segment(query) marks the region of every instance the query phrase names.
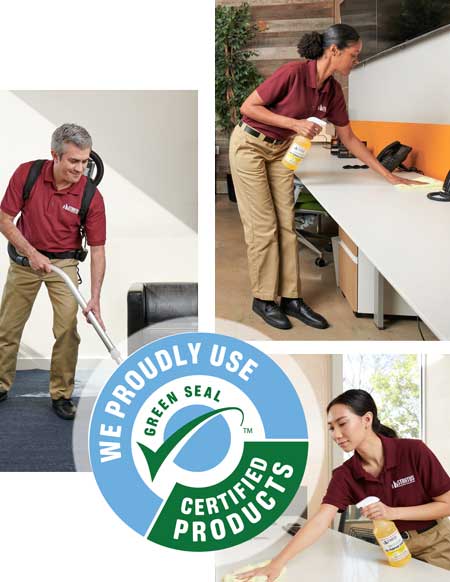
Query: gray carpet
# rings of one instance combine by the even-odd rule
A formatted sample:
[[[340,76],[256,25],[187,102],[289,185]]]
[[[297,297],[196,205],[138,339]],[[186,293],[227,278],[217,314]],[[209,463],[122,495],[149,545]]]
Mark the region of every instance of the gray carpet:
[[[6,401],[0,402],[0,471],[75,471],[72,450],[72,434],[73,422],[61,419],[52,411],[50,398],[48,393],[49,377],[49,371],[37,370],[17,371],[16,379]],[[89,372],[77,374],[73,401],[77,402],[80,391]]]

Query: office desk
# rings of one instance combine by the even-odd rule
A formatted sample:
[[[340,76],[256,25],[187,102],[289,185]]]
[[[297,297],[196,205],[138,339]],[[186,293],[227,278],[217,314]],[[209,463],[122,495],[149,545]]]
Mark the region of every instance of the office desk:
[[[327,530],[323,537],[288,563],[283,582],[311,582],[332,580],[334,582],[406,582],[422,582],[427,579],[434,582],[449,581],[450,572],[414,559],[401,568],[395,568],[388,565],[380,547],[333,530]],[[271,543],[267,541],[268,532],[263,533],[261,537],[216,554],[216,582],[220,582],[225,575],[249,564],[256,564],[269,559],[278,553],[292,537],[281,529],[282,520],[270,528]]]
[[[330,155],[330,151],[319,144],[314,144],[310,152],[297,173],[301,180],[327,211],[371,261],[377,271],[383,275],[440,340],[450,340],[450,310],[448,304],[450,293],[450,272],[448,256],[450,249],[450,203],[436,202],[427,199],[426,193],[437,189],[432,187],[428,190],[398,190],[372,170],[342,170],[344,164],[361,164],[357,159],[341,159]],[[401,172],[400,176],[412,179],[421,178],[418,174]]]

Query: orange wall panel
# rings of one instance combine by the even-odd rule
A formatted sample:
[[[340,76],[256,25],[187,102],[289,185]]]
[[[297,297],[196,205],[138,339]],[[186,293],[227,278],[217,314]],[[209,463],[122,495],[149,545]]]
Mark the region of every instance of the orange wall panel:
[[[359,139],[367,141],[369,149],[376,155],[388,144],[397,140],[406,145],[412,146],[413,150],[404,162],[407,167],[413,166],[421,170],[426,175],[443,180],[450,169],[450,125],[371,121],[351,121],[351,127]]]

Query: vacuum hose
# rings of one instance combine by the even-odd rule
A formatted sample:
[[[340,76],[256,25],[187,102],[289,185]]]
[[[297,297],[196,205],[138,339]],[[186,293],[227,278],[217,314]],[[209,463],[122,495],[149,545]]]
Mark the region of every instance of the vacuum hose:
[[[122,363],[123,359],[120,353],[106,333],[103,329],[91,310],[86,317],[91,323],[113,359],[119,364]],[[80,307],[84,310],[87,306],[87,302],[76,286],[64,270],[50,263],[51,270],[61,277],[69,288],[72,294],[75,298]],[[19,255],[13,245],[8,244],[8,253],[11,259],[19,265],[21,266],[30,267],[29,258]]]
[[[113,359],[119,364],[123,361],[121,355],[96,318],[91,310],[86,317],[91,323]],[[83,310],[87,307],[87,303],[82,294],[81,294],[76,286],[64,270],[50,263],[51,270],[57,274],[63,279],[78,303]]]
[[[96,174],[95,175],[92,179],[96,186],[98,186],[102,179],[104,174],[104,165],[101,158],[100,157],[95,151],[91,150],[90,156],[91,160],[95,163],[96,170]]]

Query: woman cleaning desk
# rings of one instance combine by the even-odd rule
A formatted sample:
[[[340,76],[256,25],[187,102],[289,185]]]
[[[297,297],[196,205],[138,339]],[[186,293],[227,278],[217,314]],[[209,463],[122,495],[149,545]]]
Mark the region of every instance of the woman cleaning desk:
[[[330,27],[322,34],[316,32],[305,34],[298,44],[298,53],[307,61],[284,64],[246,99],[241,108],[243,119],[234,130],[230,142],[230,165],[246,241],[253,300],[253,311],[270,325],[284,330],[293,327],[287,316],[293,317],[312,327],[323,329],[329,327],[326,319],[311,309],[303,300],[300,281],[297,240],[294,223],[293,172],[282,165],[281,161],[289,147],[293,136],[300,135],[311,139],[321,131],[320,126],[306,119],[312,116],[334,123],[339,139],[354,155],[394,185],[416,183],[396,176],[387,170],[352,132],[341,87],[332,75],[337,72],[346,76],[357,63],[362,47],[362,42],[356,30],[346,24],[337,24]]]
[[[335,470],[319,510],[270,563],[266,566],[235,575],[236,579],[248,582],[255,576],[267,576],[267,582],[275,582],[288,561],[313,544],[325,532],[337,513],[369,496],[377,496],[381,501],[370,505],[361,511],[362,515],[370,519],[384,519],[394,521],[413,557],[450,571],[450,478],[437,459],[422,441],[414,439],[399,439],[393,430],[380,423],[375,402],[367,391],[351,389],[343,393],[330,402],[327,408],[329,429],[334,441],[345,452],[356,451],[352,457]]]

